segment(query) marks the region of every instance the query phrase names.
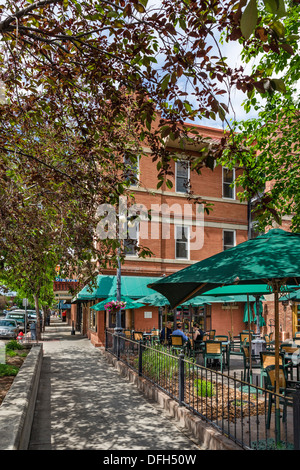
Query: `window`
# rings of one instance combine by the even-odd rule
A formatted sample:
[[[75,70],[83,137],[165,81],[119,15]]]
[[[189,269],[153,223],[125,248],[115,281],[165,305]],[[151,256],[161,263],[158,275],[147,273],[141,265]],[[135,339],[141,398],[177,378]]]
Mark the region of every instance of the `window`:
[[[235,179],[235,169],[229,170],[231,169],[225,168],[223,166],[223,196],[224,198],[235,199],[235,188],[230,186],[234,183]]]
[[[223,249],[224,251],[235,246],[236,242],[236,235],[235,231],[224,230],[223,233]]]
[[[190,174],[189,162],[185,161],[181,160],[183,161],[179,161],[175,162],[175,169],[176,185],[176,189],[175,187],[176,192],[185,193],[189,192],[189,184]]]
[[[130,156],[125,155],[124,157],[124,161],[125,169],[124,174],[126,181],[131,181],[129,182],[133,185],[137,184],[139,179],[138,175],[139,169],[139,157],[137,157],[136,161],[132,162],[132,160],[128,157]]]
[[[189,259],[189,227],[177,226],[175,226],[175,253],[176,259]]]
[[[127,237],[127,238],[123,240],[124,244],[123,245],[124,254],[127,256],[128,255],[130,256],[137,255],[137,251],[139,235],[139,224],[135,223],[133,226],[128,228]]]

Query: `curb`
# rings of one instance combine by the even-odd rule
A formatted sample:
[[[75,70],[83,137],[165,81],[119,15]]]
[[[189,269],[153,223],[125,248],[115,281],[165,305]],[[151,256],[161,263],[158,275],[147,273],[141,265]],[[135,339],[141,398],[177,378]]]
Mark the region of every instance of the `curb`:
[[[1,405],[0,410],[0,450],[27,450],[29,442],[35,407],[36,400],[40,377],[43,355],[43,349],[42,344],[33,345],[27,357],[14,380],[12,385]]]
[[[134,371],[118,360],[108,352],[101,348],[101,352],[109,364],[116,368],[121,376],[128,379],[132,383],[149,399],[158,403],[167,413],[169,417],[175,419],[177,423],[191,433],[203,450],[242,450],[242,448],[227,438],[211,426],[195,415],[187,409],[181,406],[166,394],[155,387],[148,381],[140,376]]]

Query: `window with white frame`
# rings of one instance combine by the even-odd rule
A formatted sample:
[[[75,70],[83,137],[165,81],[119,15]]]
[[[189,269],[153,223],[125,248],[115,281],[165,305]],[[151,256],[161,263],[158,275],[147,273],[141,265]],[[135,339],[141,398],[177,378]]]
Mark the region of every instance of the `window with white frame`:
[[[124,157],[125,172],[124,173],[126,181],[130,181],[131,185],[137,185],[137,184],[139,180],[139,157],[136,157],[136,160],[134,161],[131,160],[128,155],[125,154]]]
[[[232,186],[235,180],[235,169],[230,169],[223,167],[223,198],[234,199],[235,199],[235,190],[234,186]]]
[[[224,251],[235,246],[236,244],[236,234],[235,230],[224,230],[223,233],[223,249]]]
[[[189,259],[189,227],[179,226],[175,226],[175,255],[176,259]]]
[[[181,160],[175,162],[175,176],[176,180],[175,187],[176,192],[182,193],[186,193],[189,191],[190,177],[190,169],[189,162],[187,161]]]

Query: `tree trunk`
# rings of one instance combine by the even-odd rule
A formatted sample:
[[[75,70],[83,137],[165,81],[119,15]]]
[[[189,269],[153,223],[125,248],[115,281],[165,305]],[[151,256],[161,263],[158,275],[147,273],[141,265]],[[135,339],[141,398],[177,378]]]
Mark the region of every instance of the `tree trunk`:
[[[39,300],[37,295],[34,295],[35,308],[36,312],[36,316],[37,320],[36,325],[36,336],[38,341],[41,340],[41,336],[40,321],[41,320],[39,306]]]

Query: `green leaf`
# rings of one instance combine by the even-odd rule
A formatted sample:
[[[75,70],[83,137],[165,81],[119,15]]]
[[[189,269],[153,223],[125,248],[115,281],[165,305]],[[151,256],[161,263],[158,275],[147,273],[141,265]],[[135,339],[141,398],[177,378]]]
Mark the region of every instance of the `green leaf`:
[[[250,36],[253,32],[255,28],[257,23],[258,17],[257,5],[256,0],[250,0],[242,15],[240,25],[242,33],[245,39],[249,39]]]
[[[285,28],[283,24],[279,21],[275,21],[270,25],[272,29],[276,34],[279,38],[282,37],[284,37],[285,32]]]
[[[167,89],[170,79],[170,74],[166,74],[161,83],[161,88],[163,92]]]
[[[282,93],[286,93],[286,87],[283,79],[271,79],[271,84],[273,88],[277,91],[281,92]]]

